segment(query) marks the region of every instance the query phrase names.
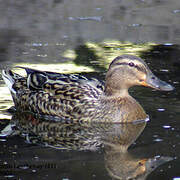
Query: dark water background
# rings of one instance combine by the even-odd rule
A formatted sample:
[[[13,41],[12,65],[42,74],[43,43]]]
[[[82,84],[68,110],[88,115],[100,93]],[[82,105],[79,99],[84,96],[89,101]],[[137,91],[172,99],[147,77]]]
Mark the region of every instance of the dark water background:
[[[118,55],[126,53],[138,55],[146,61],[153,72],[161,79],[166,81],[175,86],[175,90],[171,92],[160,92],[141,87],[136,87],[131,89],[131,93],[142,105],[151,118],[141,135],[128,150],[138,156],[146,157],[165,156],[174,158],[173,160],[160,166],[151,173],[147,178],[149,180],[160,180],[173,179],[180,176],[180,96],[180,16],[180,0],[118,0],[106,1],[108,0],[94,1],[83,0],[73,1],[68,0],[32,1],[19,1],[0,1],[0,70],[8,66],[12,67],[18,65],[33,67],[38,69],[42,69],[66,72],[74,72],[96,77],[103,80],[109,62]],[[65,151],[29,144],[19,135],[0,139],[0,179],[57,179],[61,180],[90,179],[111,179],[106,170],[104,163],[104,156],[102,151]],[[6,109],[13,105],[9,92],[1,78],[0,83],[0,124],[2,130],[11,118],[11,114],[7,113]],[[28,168],[29,164],[33,164],[35,168]]]

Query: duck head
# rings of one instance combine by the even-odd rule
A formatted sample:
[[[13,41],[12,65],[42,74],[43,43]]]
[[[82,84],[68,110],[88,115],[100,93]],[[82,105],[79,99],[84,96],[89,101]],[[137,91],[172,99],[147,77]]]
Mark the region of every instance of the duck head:
[[[127,94],[130,87],[138,85],[154,88],[154,89],[164,91],[170,91],[174,89],[174,87],[156,77],[151,71],[147,65],[141,58],[131,55],[123,55],[115,58],[111,63],[109,67],[108,71],[106,75],[105,92],[106,95],[114,95],[118,94],[120,95]]]

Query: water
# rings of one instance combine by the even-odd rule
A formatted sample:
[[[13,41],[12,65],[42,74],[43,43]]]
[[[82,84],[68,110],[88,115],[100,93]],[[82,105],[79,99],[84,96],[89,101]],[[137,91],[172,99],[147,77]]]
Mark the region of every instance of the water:
[[[166,1],[151,1],[137,0],[133,2],[129,0],[113,1],[94,1],[90,3],[89,1],[60,1],[56,0],[47,2],[35,1],[2,2],[0,6],[0,38],[0,69],[7,67],[13,67],[18,65],[32,67],[39,69],[49,70],[70,73],[78,73],[103,80],[109,63],[116,56],[122,54],[135,54],[145,59],[151,69],[159,78],[168,82],[177,88],[171,92],[161,92],[146,88],[140,87],[136,87],[130,90],[131,94],[139,101],[149,115],[150,119],[142,133],[138,138],[131,146],[128,153],[123,156],[117,152],[112,152],[101,147],[88,150],[78,150],[78,148],[73,150],[57,149],[46,147],[40,143],[34,144],[27,137],[28,133],[24,133],[24,136],[19,136],[18,132],[8,137],[1,137],[0,142],[0,179],[68,179],[72,180],[77,179],[111,179],[115,173],[112,169],[118,165],[118,169],[123,170],[122,162],[137,162],[141,161],[145,158],[152,162],[156,162],[157,168],[150,168],[144,179],[155,180],[178,179],[180,176],[180,158],[179,154],[180,148],[180,125],[179,121],[180,109],[180,60],[179,16],[180,3],[178,0]],[[6,110],[13,105],[11,97],[1,78],[0,83],[0,126],[3,130],[8,124],[12,117]],[[13,130],[16,130],[16,126],[7,126]],[[12,132],[9,128],[5,133]],[[119,176],[123,174],[121,170]]]

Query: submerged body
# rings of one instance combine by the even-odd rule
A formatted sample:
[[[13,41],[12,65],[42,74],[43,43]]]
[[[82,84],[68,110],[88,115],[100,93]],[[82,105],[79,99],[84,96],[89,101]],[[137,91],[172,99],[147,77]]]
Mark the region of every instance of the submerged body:
[[[128,90],[131,86],[138,85],[148,86],[160,90],[168,91],[173,90],[172,86],[162,81],[155,77],[143,60],[135,56],[129,55],[122,55],[113,60],[110,65],[106,76],[105,85],[97,80],[93,79],[88,79],[82,76],[76,75],[68,75],[50,72],[44,72],[27,68],[23,68],[27,71],[27,76],[23,77],[9,70],[3,70],[2,74],[3,78],[10,90],[17,110],[22,111],[29,111],[41,115],[57,117],[63,120],[68,121],[89,122],[93,121],[98,122],[132,122],[138,120],[142,120],[147,118],[145,111],[135,99],[129,95]]]

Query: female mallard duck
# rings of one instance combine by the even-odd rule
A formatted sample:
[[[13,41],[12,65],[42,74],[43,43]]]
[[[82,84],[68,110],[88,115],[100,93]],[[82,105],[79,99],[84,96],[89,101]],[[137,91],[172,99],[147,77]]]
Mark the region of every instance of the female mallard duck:
[[[173,87],[165,82],[157,78],[150,70],[146,64],[142,59],[132,55],[123,55],[117,57],[112,61],[106,74],[105,87],[98,81],[94,79],[88,79],[82,76],[74,75],[68,75],[50,72],[45,72],[28,68],[20,67],[26,70],[27,77],[23,77],[9,70],[2,70],[2,77],[10,90],[17,110],[20,111],[29,111],[47,117],[57,117],[61,120],[76,122],[93,122],[91,121],[100,122],[132,122],[138,120],[146,119],[147,117],[146,113],[137,101],[129,95],[128,90],[131,86],[140,85],[150,87],[158,90],[169,91],[173,90]]]

